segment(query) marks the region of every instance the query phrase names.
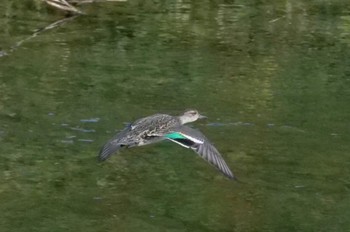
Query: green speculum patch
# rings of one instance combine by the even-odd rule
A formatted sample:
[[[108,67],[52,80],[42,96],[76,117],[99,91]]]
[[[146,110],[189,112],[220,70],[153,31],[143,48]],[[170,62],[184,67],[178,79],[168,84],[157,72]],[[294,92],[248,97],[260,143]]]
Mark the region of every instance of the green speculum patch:
[[[166,138],[173,139],[185,139],[187,138],[182,135],[182,134],[175,132],[174,133],[170,133],[165,135]]]

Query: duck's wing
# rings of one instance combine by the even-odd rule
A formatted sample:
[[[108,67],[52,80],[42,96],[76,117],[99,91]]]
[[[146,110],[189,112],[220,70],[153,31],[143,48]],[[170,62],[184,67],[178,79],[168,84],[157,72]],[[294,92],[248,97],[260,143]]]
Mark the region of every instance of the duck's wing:
[[[111,139],[106,143],[104,145],[101,149],[99,153],[98,158],[101,161],[103,161],[110,157],[112,154],[124,147],[128,146],[128,144],[124,144],[126,143],[122,141],[129,132],[130,130],[130,125],[126,127],[123,130],[118,133]]]
[[[177,128],[173,129],[168,133],[164,135],[165,138],[178,144],[184,147],[193,149],[198,155],[221,171],[224,175],[231,179],[236,178],[230,169],[217,149],[213,146],[205,136],[199,131],[186,126],[182,126]]]

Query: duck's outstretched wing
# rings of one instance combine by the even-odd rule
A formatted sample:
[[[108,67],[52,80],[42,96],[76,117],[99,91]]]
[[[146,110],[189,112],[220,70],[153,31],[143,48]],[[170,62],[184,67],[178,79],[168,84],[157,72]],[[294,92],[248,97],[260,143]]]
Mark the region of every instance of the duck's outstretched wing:
[[[128,144],[125,144],[122,140],[129,131],[130,129],[130,127],[128,126],[118,133],[103,146],[100,151],[98,157],[99,161],[103,161],[109,158],[112,154],[116,152],[122,148],[128,146]]]
[[[118,133],[103,146],[100,151],[98,157],[99,161],[103,161],[107,159],[114,153],[123,148],[128,148],[137,146],[141,146],[158,142],[164,139],[162,134],[155,133],[151,130],[145,129],[141,126],[135,126],[135,124],[131,124]]]
[[[186,126],[182,126],[172,130],[163,137],[174,142],[184,147],[193,149],[198,155],[221,171],[224,175],[231,179],[236,178],[226,163],[221,155],[218,151],[200,131],[191,128]]]

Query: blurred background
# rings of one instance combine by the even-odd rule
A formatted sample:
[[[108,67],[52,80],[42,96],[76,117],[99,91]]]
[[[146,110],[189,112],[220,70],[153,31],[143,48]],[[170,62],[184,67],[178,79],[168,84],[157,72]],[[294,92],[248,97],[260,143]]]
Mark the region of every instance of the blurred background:
[[[31,232],[54,231],[153,231],[190,232],[228,231],[350,231],[350,135],[350,6],[348,0],[254,1],[213,0],[209,1],[150,1],[104,2],[76,6],[87,14],[67,19],[65,13],[36,0],[1,0],[0,6],[0,231]],[[100,147],[126,124],[138,118],[157,113],[180,114],[189,107],[197,109],[209,118],[194,123],[216,146],[241,182],[230,181],[192,152],[169,142],[127,150],[101,164],[96,159]]]

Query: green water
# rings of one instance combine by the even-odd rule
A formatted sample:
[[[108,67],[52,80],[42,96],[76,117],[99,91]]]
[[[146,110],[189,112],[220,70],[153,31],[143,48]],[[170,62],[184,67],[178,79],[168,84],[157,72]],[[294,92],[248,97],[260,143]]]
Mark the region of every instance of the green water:
[[[88,15],[75,18],[54,28],[35,32],[61,19],[63,15],[37,1],[3,0],[0,4],[0,201],[0,232],[83,231],[153,231],[190,232],[229,231],[350,231],[350,7],[347,0],[321,1],[223,1],[131,1],[127,3],[105,3],[81,6]],[[100,147],[127,122],[158,112],[178,114],[189,108],[196,108],[209,118],[194,123],[217,147],[241,182],[235,182],[227,179],[191,151],[169,142],[126,150],[101,165],[95,160]]]

